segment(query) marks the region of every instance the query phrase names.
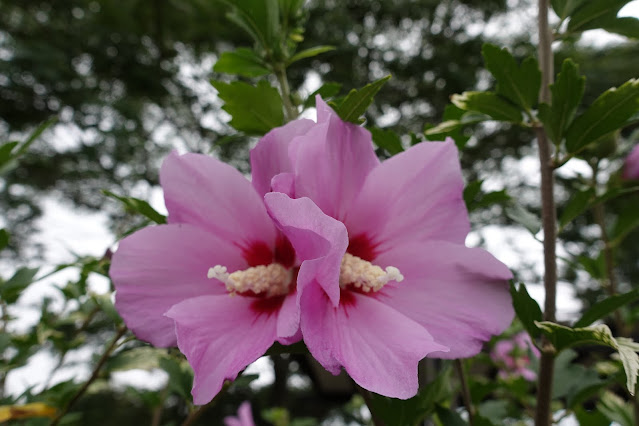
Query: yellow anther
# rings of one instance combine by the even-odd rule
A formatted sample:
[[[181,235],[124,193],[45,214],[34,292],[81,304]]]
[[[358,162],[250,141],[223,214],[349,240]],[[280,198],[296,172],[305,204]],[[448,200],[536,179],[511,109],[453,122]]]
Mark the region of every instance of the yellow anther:
[[[226,267],[217,265],[209,269],[207,276],[209,279],[213,278],[217,279],[225,284],[228,291],[233,295],[237,293],[244,293],[250,291],[256,294],[262,294],[268,297],[288,294],[290,285],[292,280],[292,271],[277,263],[266,265],[261,265],[243,270],[239,270],[229,274]]]
[[[404,278],[397,267],[389,266],[385,270],[380,267],[351,254],[346,253],[342,259],[340,271],[340,287],[344,288],[349,285],[362,290],[363,292],[378,291],[386,284],[391,281],[401,282]]]

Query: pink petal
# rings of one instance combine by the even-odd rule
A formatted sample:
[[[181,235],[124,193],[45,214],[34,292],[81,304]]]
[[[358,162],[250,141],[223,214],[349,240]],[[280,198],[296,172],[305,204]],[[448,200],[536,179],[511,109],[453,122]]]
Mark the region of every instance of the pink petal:
[[[627,157],[625,161],[622,177],[625,179],[632,180],[639,180],[639,145],[636,145]]]
[[[300,319],[300,314],[299,307],[297,303],[297,292],[293,292],[286,296],[278,314],[276,332],[279,342],[286,345],[294,343],[301,340]]]
[[[402,283],[390,283],[381,290],[384,302],[421,324],[431,333],[436,341],[451,348],[449,353],[435,354],[441,358],[456,358],[473,356],[481,350],[482,343],[504,331],[511,324],[514,314],[508,289],[508,281],[513,276],[506,266],[484,250],[440,241],[407,245],[390,250],[376,258],[374,262],[384,268],[390,265],[398,267],[405,278]]]
[[[263,355],[276,339],[276,312],[264,312],[254,307],[259,298],[224,295],[202,296],[186,300],[172,307],[165,315],[175,321],[178,346],[189,362],[195,374],[192,392],[194,404],[201,405],[210,401],[220,390],[225,380],[234,380],[240,371]]]
[[[352,292],[344,292],[338,307],[333,307],[317,284],[313,282],[301,297],[302,315],[302,330],[306,344],[313,356],[328,370],[335,374],[339,371],[339,365],[343,366],[354,381],[368,390],[387,396],[406,399],[416,395],[418,388],[418,377],[417,370],[418,362],[433,351],[447,351],[446,347],[435,342],[430,334],[422,326],[373,297]]]
[[[318,124],[312,127],[306,134],[295,139],[290,148],[289,153],[294,162],[295,184],[295,197],[310,197],[323,212],[334,218],[342,220],[353,200],[360,190],[366,176],[379,162],[375,154],[370,133],[357,125],[343,122],[321,99],[317,97]]]
[[[252,414],[250,402],[246,401],[239,406],[238,411],[238,417],[226,417],[224,420],[225,426],[255,426]]]
[[[109,273],[114,283],[116,291],[115,306],[129,328],[141,339],[161,347],[175,346],[176,340],[173,321],[162,315],[173,305],[191,297],[207,294],[221,294],[226,292],[224,285],[218,281],[207,279],[208,269],[217,264],[225,265],[231,271],[247,267],[239,248],[219,239],[213,235],[189,224],[172,224],[144,228],[123,239],[113,257]]]
[[[344,256],[348,241],[346,229],[342,223],[326,215],[308,198],[292,199],[281,193],[270,193],[265,195],[265,203],[269,213],[279,228],[286,236],[294,247],[299,259],[302,263],[297,278],[298,292],[303,292],[306,285],[315,280],[327,294],[334,305],[338,303],[340,295],[339,282],[339,275],[342,257]]]
[[[261,196],[271,191],[271,184],[272,178],[281,173],[286,172],[292,172],[293,168],[288,153],[289,145],[295,137],[305,134],[316,123],[307,119],[300,119],[291,122],[282,127],[275,128],[265,135],[250,152],[250,158],[252,173],[252,182],[254,187]]]
[[[458,152],[453,141],[449,140],[445,142],[423,142],[387,160],[369,174],[359,196],[350,209],[344,222],[351,236],[364,234],[377,245],[380,252],[405,242],[439,239],[463,244],[470,228],[463,196],[464,185],[458,158]]]
[[[263,205],[262,199],[244,176],[234,168],[211,157],[199,154],[189,154],[179,155],[173,152],[163,163],[160,173],[160,179],[164,192],[166,206],[169,212],[169,223],[189,223],[200,227],[231,243],[246,246],[257,239],[273,247],[276,233]]]

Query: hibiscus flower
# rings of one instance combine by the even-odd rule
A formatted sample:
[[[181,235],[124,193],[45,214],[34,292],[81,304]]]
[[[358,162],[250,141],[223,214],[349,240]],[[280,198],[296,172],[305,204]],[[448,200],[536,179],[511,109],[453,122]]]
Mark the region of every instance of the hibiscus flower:
[[[250,402],[246,401],[239,406],[238,411],[238,417],[228,416],[224,418],[225,426],[255,426],[252,414]]]
[[[343,121],[318,97],[317,102],[318,122],[295,122],[274,130],[261,140],[251,154],[254,187],[265,196],[268,212],[294,246],[301,263],[297,280],[302,333],[309,351],[327,370],[336,375],[343,367],[358,384],[367,389],[389,397],[410,398],[418,391],[417,364],[423,357],[456,358],[473,356],[480,351],[484,342],[507,328],[514,315],[508,290],[508,281],[512,276],[507,267],[484,250],[463,245],[470,227],[462,195],[464,186],[454,141],[421,143],[381,163],[375,154],[370,133],[361,127]]]
[[[535,358],[539,358],[540,354],[539,350],[533,345],[529,335],[525,332],[521,332],[508,339],[502,340],[496,343],[490,354],[491,359],[495,362],[500,369],[498,374],[500,378],[507,380],[513,378],[522,377],[526,380],[531,382],[536,380],[537,376],[536,372],[531,369],[531,353]]]
[[[289,344],[300,339],[295,287],[296,256],[288,240],[278,231],[267,213],[262,198],[243,175],[232,167],[207,156],[194,154],[178,155],[174,152],[163,163],[159,174],[168,213],[168,224],[144,228],[123,239],[113,257],[110,272],[116,291],[115,305],[126,324],[137,337],[159,347],[179,346],[195,372],[192,392],[195,404],[203,404],[211,400],[220,390],[225,379],[233,380],[241,370],[261,356],[276,341]]]

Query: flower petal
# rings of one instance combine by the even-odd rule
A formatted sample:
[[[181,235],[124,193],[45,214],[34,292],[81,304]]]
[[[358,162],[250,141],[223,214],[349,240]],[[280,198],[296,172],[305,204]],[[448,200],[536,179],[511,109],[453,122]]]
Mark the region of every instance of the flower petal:
[[[276,325],[277,317],[274,312],[265,313],[253,307],[258,298],[225,295],[202,296],[186,300],[172,307],[165,315],[175,321],[175,327],[179,349],[186,357],[193,369],[195,374],[192,392],[194,404],[201,405],[210,401],[220,390],[225,380],[234,380],[240,371],[263,355],[276,339]]]
[[[385,161],[369,174],[359,196],[350,209],[344,222],[351,236],[364,234],[377,245],[379,253],[407,241],[444,240],[463,244],[470,228],[467,212],[463,198],[463,183],[457,150],[453,141],[449,139],[445,142],[423,142]]]
[[[252,182],[254,187],[261,196],[271,191],[271,184],[273,177],[281,173],[293,171],[293,167],[288,153],[289,145],[295,137],[305,134],[315,124],[312,120],[304,119],[300,119],[292,121],[284,126],[276,128],[267,133],[250,152],[250,158],[252,174]]]
[[[371,133],[355,124],[343,122],[321,99],[317,97],[318,124],[311,128],[306,134],[295,139],[291,145],[289,153],[294,162],[295,184],[295,197],[310,197],[324,213],[339,220],[344,217],[352,201],[359,191],[368,173],[380,163],[373,149]]]
[[[374,262],[383,267],[392,265],[399,268],[405,279],[400,283],[390,283],[381,290],[384,302],[421,324],[431,333],[436,341],[450,348],[450,352],[435,354],[440,358],[456,358],[473,356],[479,352],[484,342],[504,331],[510,324],[514,316],[508,285],[512,275],[508,268],[489,253],[479,248],[471,248],[442,241],[436,241],[399,247],[382,254]]]
[[[334,374],[339,371],[338,365],[342,365],[354,381],[366,389],[386,396],[405,399],[416,395],[418,388],[418,362],[433,351],[446,351],[446,347],[436,343],[426,329],[417,323],[373,297],[353,292],[344,292],[338,307],[333,307],[317,284],[313,282],[301,297],[302,315],[302,330],[307,346],[315,358]]]
[[[292,199],[281,193],[270,193],[265,195],[265,203],[272,218],[294,247],[301,264],[297,279],[298,292],[303,292],[306,285],[314,280],[323,288],[334,305],[338,303],[340,294],[339,283],[339,277],[341,262],[348,244],[348,239],[346,229],[342,223],[326,215],[308,198]]]
[[[277,323],[277,336],[279,342],[286,345],[294,343],[301,340],[300,321],[300,314],[299,307],[297,303],[297,292],[293,292],[286,296],[278,314]]]
[[[246,246],[257,239],[273,246],[276,234],[274,227],[267,214],[261,198],[246,178],[234,168],[211,157],[199,154],[189,154],[179,155],[173,152],[163,163],[160,173],[160,179],[164,192],[166,206],[169,213],[169,223],[189,223],[200,227],[229,242]]]
[[[224,285],[218,281],[207,279],[208,268],[217,264],[225,265],[231,271],[247,267],[239,248],[219,239],[205,231],[188,224],[176,224],[147,227],[123,239],[113,257],[109,272],[116,289],[115,306],[129,328],[141,339],[161,347],[175,346],[176,340],[173,322],[162,315],[173,305],[191,297],[207,294],[220,294],[226,292]]]

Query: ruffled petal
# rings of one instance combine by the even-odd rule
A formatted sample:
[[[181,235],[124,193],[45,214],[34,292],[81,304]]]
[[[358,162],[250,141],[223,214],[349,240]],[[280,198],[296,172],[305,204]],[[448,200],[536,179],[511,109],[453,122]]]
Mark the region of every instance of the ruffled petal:
[[[160,173],[160,179],[164,192],[166,206],[169,213],[169,223],[188,223],[198,226],[231,243],[247,246],[256,240],[265,242],[268,246],[273,246],[276,235],[275,229],[266,212],[261,198],[246,178],[234,168],[211,157],[199,154],[189,154],[179,155],[173,152],[163,163]]]
[[[250,158],[252,174],[252,182],[254,187],[261,196],[271,191],[271,184],[273,177],[281,173],[292,172],[293,168],[288,153],[289,145],[295,137],[305,134],[315,124],[312,120],[304,119],[300,119],[292,121],[284,126],[276,128],[267,133],[250,152]]]
[[[297,289],[301,294],[307,284],[316,280],[329,297],[334,306],[338,304],[340,295],[339,278],[341,262],[348,244],[348,239],[346,229],[342,223],[326,215],[308,198],[292,199],[281,193],[270,193],[265,195],[265,203],[269,213],[274,221],[294,247],[301,264],[297,279]]]
[[[470,228],[467,212],[463,198],[464,185],[458,158],[458,152],[453,141],[449,140],[445,142],[423,142],[385,161],[370,173],[358,197],[348,212],[344,222],[351,236],[364,234],[377,245],[377,251],[383,251],[405,242],[433,240],[443,240],[463,244]]]
[[[294,292],[287,295],[279,311],[277,321],[277,337],[279,342],[286,345],[294,343],[302,339],[300,327],[300,314],[299,307],[297,303],[297,293]]]
[[[295,139],[291,145],[289,153],[294,163],[295,183],[295,197],[310,197],[324,213],[339,220],[344,217],[352,201],[358,193],[368,173],[380,163],[373,149],[371,133],[355,124],[343,122],[318,96],[317,100],[318,116],[318,124],[314,126],[305,134]]]
[[[254,305],[262,299],[238,296],[232,296],[228,295],[202,296],[186,300],[172,307],[165,315],[174,320],[178,346],[189,362],[195,373],[192,392],[194,404],[201,405],[209,402],[220,390],[225,380],[234,380],[240,371],[263,355],[276,339],[276,326],[277,318],[276,311],[264,311]]]
[[[170,307],[186,299],[205,294],[220,294],[226,292],[224,285],[218,281],[207,278],[208,269],[217,264],[225,265],[231,271],[245,268],[246,264],[239,248],[215,237],[207,232],[188,224],[175,224],[147,227],[123,239],[113,257],[109,273],[116,288],[115,306],[129,328],[141,339],[161,347],[174,346],[176,342],[173,321],[163,316]]]
[[[504,331],[512,321],[514,313],[508,288],[508,280],[512,278],[510,270],[488,252],[478,248],[468,248],[464,246],[441,241],[408,245],[396,248],[380,255],[374,262],[382,267],[393,266],[399,268],[405,279],[400,283],[390,282],[380,292],[384,302],[424,326],[433,336],[436,341],[450,348],[449,352],[435,354],[439,358],[458,358],[474,356],[480,351],[483,343]]]
[[[374,297],[353,292],[343,292],[339,307],[333,307],[324,293],[313,282],[302,297],[302,331],[308,348],[315,358],[334,374],[338,371],[338,365],[342,365],[357,384],[371,391],[390,397],[406,399],[416,395],[418,388],[418,362],[432,352],[448,350],[445,346],[435,342],[432,337],[424,327],[381,302]]]

